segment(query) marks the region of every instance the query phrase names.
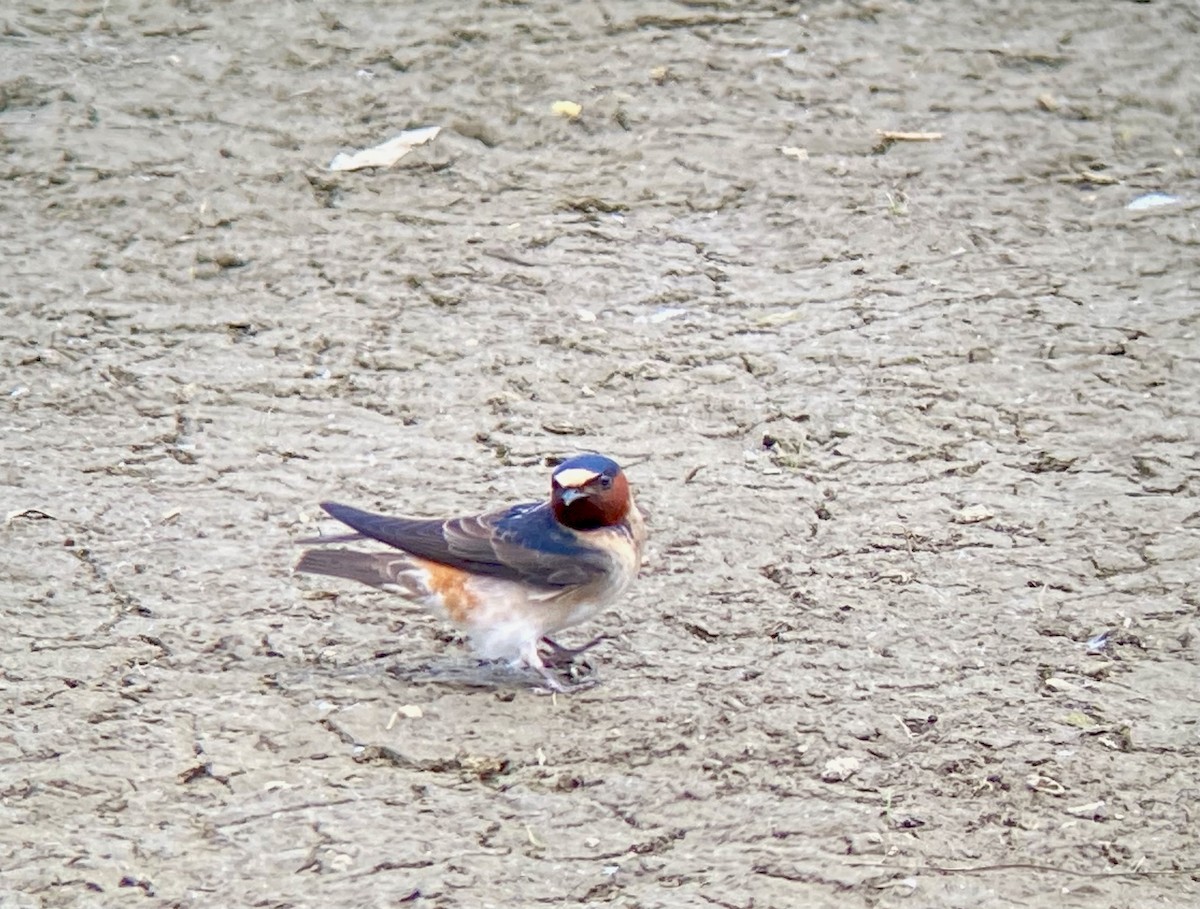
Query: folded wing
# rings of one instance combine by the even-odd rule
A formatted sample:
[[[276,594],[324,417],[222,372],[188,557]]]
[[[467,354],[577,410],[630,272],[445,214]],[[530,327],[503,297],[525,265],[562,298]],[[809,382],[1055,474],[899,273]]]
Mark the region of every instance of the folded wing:
[[[359,533],[417,557],[479,574],[555,589],[589,583],[611,570],[611,558],[605,551],[584,544],[575,533],[559,524],[548,504],[527,504],[483,515],[442,520],[419,519],[384,516],[328,501],[321,506],[327,513]]]

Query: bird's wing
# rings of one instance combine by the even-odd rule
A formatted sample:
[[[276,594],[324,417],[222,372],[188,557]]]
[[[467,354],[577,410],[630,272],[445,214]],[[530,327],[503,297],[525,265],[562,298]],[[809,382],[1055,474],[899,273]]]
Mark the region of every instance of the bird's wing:
[[[557,522],[548,504],[527,504],[488,514],[442,520],[389,517],[330,502],[321,504],[325,511],[360,534],[424,559],[475,573],[552,589],[585,584],[611,569],[611,558],[604,550],[588,545],[574,533]]]

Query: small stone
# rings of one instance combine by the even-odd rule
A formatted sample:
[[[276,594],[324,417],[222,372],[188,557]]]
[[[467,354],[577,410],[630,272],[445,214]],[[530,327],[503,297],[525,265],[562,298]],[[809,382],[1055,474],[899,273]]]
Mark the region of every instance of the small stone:
[[[1067,807],[1064,810],[1066,813],[1076,817],[1091,819],[1097,821],[1103,821],[1106,815],[1104,800],[1099,800],[1090,803]]]
[[[831,758],[825,764],[821,773],[821,779],[826,783],[843,782],[851,778],[861,768],[861,763],[858,758],[850,756]]]
[[[954,523],[963,524],[972,524],[977,523],[991,519],[994,515],[990,510],[981,505],[972,505],[958,511],[952,519]]]

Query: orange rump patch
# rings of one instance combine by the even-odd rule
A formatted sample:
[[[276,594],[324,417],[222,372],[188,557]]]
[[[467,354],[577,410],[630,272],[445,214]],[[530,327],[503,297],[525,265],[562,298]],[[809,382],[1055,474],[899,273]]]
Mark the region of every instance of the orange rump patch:
[[[479,599],[467,588],[471,576],[462,570],[427,560],[414,558],[413,562],[426,571],[428,589],[440,598],[450,620],[460,625],[468,625],[472,612],[479,606]]]

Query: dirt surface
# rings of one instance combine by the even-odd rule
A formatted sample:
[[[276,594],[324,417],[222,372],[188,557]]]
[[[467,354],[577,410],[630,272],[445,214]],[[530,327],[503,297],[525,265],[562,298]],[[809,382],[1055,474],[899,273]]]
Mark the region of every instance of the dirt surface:
[[[817,3],[148,3],[44,0],[0,13],[1,530],[0,906],[637,906],[1195,906],[1200,903],[1200,626],[1195,578],[1200,557],[1199,80],[1200,13],[1194,3]],[[622,460],[650,517],[651,545],[642,579],[623,605],[564,641],[615,634],[592,660],[603,684],[572,698],[537,696],[518,679],[477,666],[451,630],[391,597],[330,579],[291,576],[296,538],[316,532],[321,498],[429,516],[542,497],[550,458],[592,447]],[[393,169],[331,174],[332,157],[429,124],[444,131]],[[882,140],[877,130],[941,134],[930,141]],[[557,100],[583,105],[576,122],[551,113]],[[1152,191],[1175,198],[1163,206],[1127,207]]]

